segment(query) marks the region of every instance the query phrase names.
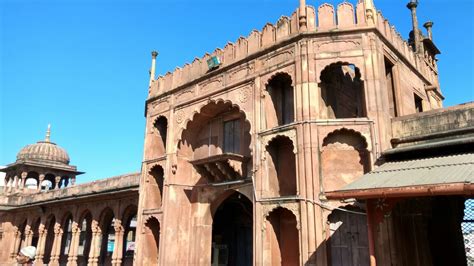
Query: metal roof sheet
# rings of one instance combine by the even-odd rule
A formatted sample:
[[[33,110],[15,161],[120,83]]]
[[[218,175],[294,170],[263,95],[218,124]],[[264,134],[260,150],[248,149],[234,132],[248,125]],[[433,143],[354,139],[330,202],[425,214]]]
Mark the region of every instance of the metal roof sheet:
[[[474,153],[462,154],[422,159],[384,163],[384,164],[350,184],[337,191],[361,190],[387,188],[395,188],[415,186],[444,184],[461,183],[474,183]]]

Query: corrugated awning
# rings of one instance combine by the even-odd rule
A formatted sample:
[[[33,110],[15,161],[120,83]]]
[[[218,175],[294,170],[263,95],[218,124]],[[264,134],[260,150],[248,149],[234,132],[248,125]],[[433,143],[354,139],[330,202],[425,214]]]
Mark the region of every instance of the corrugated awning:
[[[474,195],[474,153],[438,157],[385,163],[378,168],[339,190],[325,193],[328,199],[333,199],[356,198],[360,199],[398,197],[440,195]]]

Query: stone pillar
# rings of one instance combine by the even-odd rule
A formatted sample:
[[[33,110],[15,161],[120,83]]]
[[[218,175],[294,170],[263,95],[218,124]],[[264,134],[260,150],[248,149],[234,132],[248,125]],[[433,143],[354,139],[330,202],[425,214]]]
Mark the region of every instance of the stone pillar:
[[[97,221],[93,220],[91,224],[92,236],[89,255],[88,265],[91,266],[97,266],[98,264],[98,260],[100,255],[101,237],[102,237],[101,230]]]
[[[70,266],[76,266],[77,264],[77,254],[79,245],[80,235],[80,229],[77,223],[73,221],[71,229],[72,233],[70,248],[69,247],[68,261],[67,265]]]
[[[56,176],[55,179],[55,189],[59,189],[59,184],[61,180],[61,176]]]
[[[11,247],[10,258],[13,261],[15,261],[15,259],[20,248],[21,240],[21,233],[17,227],[16,226],[13,233],[14,235],[14,240]]]
[[[47,235],[47,229],[45,229],[45,225],[44,224],[40,224],[38,231],[38,236],[39,236],[38,240],[38,244],[36,248],[36,251],[35,264],[42,265],[43,263],[44,252],[46,239]]]
[[[56,223],[54,229],[54,239],[49,265],[59,265],[59,261],[61,250],[62,239],[63,231],[60,225],[61,224]]]
[[[115,220],[114,223],[115,237],[115,241],[114,250],[112,256],[112,266],[120,266],[122,263],[123,254],[124,236],[124,229],[122,225],[120,220]]]
[[[31,228],[28,224],[25,228],[25,233],[24,231],[25,237],[25,246],[31,246],[32,242],[32,240],[34,233],[31,229]]]
[[[70,179],[70,186],[75,186],[76,178],[76,176],[72,176]]]
[[[21,175],[21,188],[24,192],[26,180],[28,173],[26,172],[22,172]]]
[[[10,193],[12,189],[12,186],[13,178],[7,175],[5,178],[5,189],[7,193]]]
[[[19,180],[18,175],[15,175],[13,179],[14,181],[14,190],[16,193],[19,189],[19,184],[20,184]]]
[[[37,192],[40,192],[41,190],[41,184],[44,180],[45,176],[44,174],[41,174],[40,173],[38,182],[37,187]]]

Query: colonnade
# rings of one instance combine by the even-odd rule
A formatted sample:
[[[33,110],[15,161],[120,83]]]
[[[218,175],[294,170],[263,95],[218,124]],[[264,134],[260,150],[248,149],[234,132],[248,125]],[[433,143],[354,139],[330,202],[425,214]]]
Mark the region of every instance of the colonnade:
[[[5,190],[7,193],[18,192],[24,192],[27,187],[26,181],[31,178],[37,180],[36,189],[37,193],[41,191],[43,181],[48,180],[52,183],[52,188],[57,189],[61,188],[61,183],[63,184],[62,187],[71,186],[75,185],[76,177],[74,176],[63,176],[58,174],[46,173],[48,174],[43,173],[31,172],[24,171],[19,174],[7,174],[5,177]],[[37,178],[31,176],[33,173]]]
[[[130,206],[119,215],[114,215],[106,219],[103,213],[107,211],[113,214],[110,208],[99,213],[87,211],[76,219],[69,213],[62,216],[60,221],[53,215],[34,219],[26,218],[19,223],[11,225],[11,229],[4,233],[4,238],[0,245],[9,250],[8,260],[14,262],[19,251],[23,247],[32,245],[36,247],[35,265],[108,265],[133,265],[133,257],[127,255],[127,241],[134,242],[136,238],[136,206]],[[113,236],[108,234],[112,231],[113,227]],[[6,235],[10,234],[11,238]],[[113,246],[113,250],[109,249]]]

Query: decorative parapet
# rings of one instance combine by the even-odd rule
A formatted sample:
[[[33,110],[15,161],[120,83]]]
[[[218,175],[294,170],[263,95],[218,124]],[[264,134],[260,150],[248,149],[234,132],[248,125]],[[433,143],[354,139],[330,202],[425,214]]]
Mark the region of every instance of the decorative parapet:
[[[173,73],[169,72],[152,81],[149,98],[152,98],[184,85],[208,73],[207,60],[214,56],[219,57],[221,64],[219,68],[223,68],[300,34],[307,33],[336,32],[340,30],[375,27],[399,52],[411,64],[426,77],[432,77],[430,81],[435,84],[434,75],[430,75],[429,71],[436,71],[435,61],[425,60],[416,56],[408,44],[388,21],[382,16],[381,12],[375,12],[375,8],[365,0],[359,0],[355,7],[350,2],[344,2],[335,7],[325,2],[316,9],[312,6],[306,6],[307,29],[300,29],[298,8],[290,17],[283,16],[274,24],[268,23],[263,27],[262,31],[254,30],[246,37],[241,37],[234,43],[230,42],[225,45],[224,49],[217,48],[210,54],[206,53],[203,57],[194,59],[191,63],[187,63],[182,67],[176,67]]]

